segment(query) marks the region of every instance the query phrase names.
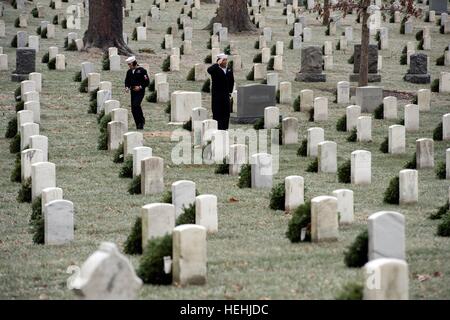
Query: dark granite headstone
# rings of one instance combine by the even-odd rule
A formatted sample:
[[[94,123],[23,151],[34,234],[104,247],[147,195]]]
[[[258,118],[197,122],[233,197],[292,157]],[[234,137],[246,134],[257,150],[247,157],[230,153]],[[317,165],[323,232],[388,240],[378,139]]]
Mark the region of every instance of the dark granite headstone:
[[[20,82],[28,79],[29,73],[35,72],[36,68],[35,69],[36,61],[36,52],[34,49],[26,48],[17,48],[16,53],[16,69],[13,73],[11,79],[16,82]]]
[[[412,54],[410,57],[410,67],[408,73],[413,74],[427,74],[427,57],[425,54],[419,53],[417,54]]]
[[[276,105],[276,87],[274,86],[259,84],[248,84],[250,85],[239,86],[237,90],[237,115],[231,115],[231,123],[253,123],[260,118],[264,116],[264,109],[267,107]]]
[[[434,10],[436,14],[440,15],[442,13],[447,13],[447,4],[448,0],[429,0],[429,10],[433,11]]]
[[[378,73],[378,47],[379,46],[371,44],[373,45],[369,45],[368,52],[368,67],[369,73],[375,74]],[[360,65],[361,45],[354,45],[354,71],[352,71],[356,74],[359,73]]]
[[[369,45],[368,52],[368,77],[369,82],[381,82],[381,77],[378,73],[378,45]],[[350,81],[355,82],[359,81],[360,58],[361,54],[361,45],[354,45],[354,71],[353,69],[354,74],[350,75]]]
[[[301,68],[300,72],[296,76],[296,81],[309,82],[326,82],[326,75],[322,74],[323,66],[323,59],[322,48],[319,46],[307,46],[302,48],[301,55]]]
[[[427,68],[427,55],[420,53],[410,55],[410,67],[407,74],[404,76],[404,80],[412,83],[423,84],[430,83],[431,78]]]

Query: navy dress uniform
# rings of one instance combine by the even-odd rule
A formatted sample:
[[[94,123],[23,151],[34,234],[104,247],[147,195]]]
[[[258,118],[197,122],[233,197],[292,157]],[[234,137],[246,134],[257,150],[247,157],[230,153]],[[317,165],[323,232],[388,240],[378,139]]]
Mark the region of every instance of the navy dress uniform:
[[[218,130],[227,130],[229,126],[229,122],[231,110],[230,96],[233,91],[234,83],[234,77],[232,69],[227,66],[222,66],[217,63],[208,68],[207,71],[211,76],[212,83],[211,84],[211,93],[212,99],[211,106],[214,120],[218,121]],[[217,56],[218,60],[229,58],[224,54],[222,53]]]
[[[149,84],[149,77],[146,70],[138,65],[135,57],[129,57],[126,61],[130,68],[127,72],[125,82],[125,86],[126,90],[131,92],[131,109],[132,113],[137,129],[143,129],[145,122],[145,120],[141,106],[142,101],[145,95],[145,89]]]

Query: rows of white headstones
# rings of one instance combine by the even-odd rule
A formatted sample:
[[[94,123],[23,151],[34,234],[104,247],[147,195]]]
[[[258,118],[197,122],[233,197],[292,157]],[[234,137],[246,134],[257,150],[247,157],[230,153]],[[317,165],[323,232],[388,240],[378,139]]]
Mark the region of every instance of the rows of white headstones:
[[[54,0],[54,9],[59,10],[57,14],[59,26],[63,20],[68,21],[67,25],[67,29],[81,29],[80,21],[85,15],[85,9],[82,2],[72,5],[75,11],[61,12],[62,4],[62,0]],[[34,49],[38,53],[40,48],[40,36],[36,35],[28,35],[27,31],[17,31],[16,35],[18,48],[28,47]],[[28,24],[29,14],[26,10],[25,1],[21,0],[17,2],[17,8],[21,13],[19,14],[17,28],[27,28]],[[55,39],[57,25],[43,19],[39,25],[41,32],[41,36],[45,33],[47,39]],[[49,47],[49,60],[56,59],[56,70],[65,70],[65,56],[62,54],[58,54],[58,47]],[[79,52],[84,48],[83,40],[75,32],[69,32],[67,36],[69,45],[73,42]],[[4,70],[8,70],[8,56],[0,50],[0,71]],[[39,3],[34,3],[34,7],[38,13],[37,18],[44,18],[46,13],[47,8]],[[6,37],[5,22],[0,19],[0,38]],[[4,11],[0,9],[0,14]]]
[[[270,27],[264,27],[265,23],[264,15],[260,13],[261,8],[255,4],[253,8],[254,20],[263,31],[258,43],[262,54],[262,63],[256,63],[253,68],[255,73],[255,80],[263,79],[267,76],[264,64],[270,60],[270,50],[265,43],[272,41],[272,31]],[[306,27],[306,21],[295,1],[293,5],[287,5],[287,25],[293,25],[294,32],[293,43],[294,49],[300,49],[303,42],[311,42],[311,28]],[[192,18],[184,14],[180,14],[180,21],[183,26],[183,47],[186,54],[190,54],[192,47],[192,39],[193,33],[192,20],[197,18],[196,13],[200,8],[200,2],[196,0],[192,9],[189,0],[185,6],[185,13],[190,9],[193,13]],[[143,15],[140,20],[145,22],[145,26],[137,27],[137,41],[146,41],[146,34],[151,22],[159,21],[159,9],[165,9],[165,2],[155,3],[161,7],[153,6],[150,11],[151,15]],[[381,27],[380,10],[371,15],[370,31],[373,32],[380,31],[381,50],[388,49],[388,31],[386,27]],[[227,41],[228,35],[227,28],[223,28],[219,22],[213,28],[211,55],[213,57],[220,52],[220,41]],[[27,36],[26,31],[18,31],[18,47],[28,46],[39,50],[39,36]],[[324,41],[324,48],[325,52],[324,59],[324,69],[329,70],[333,68],[333,41]],[[283,49],[284,45],[282,41],[276,41],[276,53],[274,57],[274,70],[280,72],[283,68]],[[347,50],[347,44],[353,40],[353,32],[352,27],[345,27],[345,34],[338,40],[340,44],[340,50]],[[170,71],[179,71],[180,58],[179,49],[175,48],[170,56],[171,66]],[[173,32],[165,36],[166,49],[172,49],[173,43],[173,35],[178,29],[178,23],[171,24]],[[426,25],[423,29],[424,40],[424,50],[431,50],[430,28]],[[69,42],[74,41],[78,50],[83,50],[83,40],[78,38],[77,33],[68,33]],[[47,28],[47,38],[54,37],[54,26],[47,21],[41,21],[41,30]],[[233,43],[230,43],[232,56],[237,71],[241,66],[240,55],[233,51]],[[442,92],[449,90],[448,75],[441,73]],[[112,70],[120,70],[120,60],[119,56],[112,56]],[[410,40],[407,52],[408,62],[411,54],[415,53],[415,44]],[[330,35],[336,35],[336,27],[341,23],[332,21],[330,25]],[[23,13],[20,17],[20,27],[27,27],[27,16]],[[57,59],[58,70],[64,67],[64,58],[60,55]],[[445,51],[445,65],[450,64],[450,51]],[[450,23],[444,15],[441,19],[441,24],[445,26]],[[2,56],[0,65],[7,66],[7,56]],[[4,22],[0,22],[0,37],[4,32]],[[396,22],[400,19],[400,12],[395,12]],[[289,22],[291,16],[301,22]],[[382,68],[382,58],[380,54],[378,66]],[[124,8],[124,13],[132,5],[127,1],[127,9]],[[127,41],[128,37],[125,33],[124,40]],[[429,16],[434,17],[432,10]],[[61,12],[61,19],[65,16]],[[199,63],[198,68],[203,68]],[[80,13],[80,17],[85,16]],[[407,20],[407,24],[412,22]]]
[[[54,163],[48,161],[48,137],[40,134],[40,93],[42,90],[42,74],[38,73],[31,73],[29,76],[30,80],[22,81],[20,85],[21,91],[21,97],[19,97],[24,103],[24,110],[17,111],[17,125],[20,135],[21,167],[21,180],[23,184],[29,179],[31,179],[31,185],[32,201],[41,196],[42,210],[45,226],[44,234],[45,244],[54,245],[59,245],[68,243],[73,241],[74,212],[73,203],[67,200],[63,200],[63,189],[56,187],[56,167]]]
[[[406,298],[408,294],[407,275],[404,247],[404,216],[396,212],[379,212],[369,217],[369,257],[371,261],[365,266],[369,270],[375,270],[385,282],[382,287],[394,283],[394,288],[382,292],[366,288],[365,298],[385,298],[389,297]],[[177,181],[172,186],[173,205],[154,203],[143,207],[143,244],[153,237],[160,236],[173,230],[178,208],[182,208],[181,202],[177,201],[177,197],[182,197],[187,201],[183,205],[196,202],[196,223],[205,227],[217,229],[217,198],[211,195],[195,196],[195,183],[191,181]],[[220,150],[217,160],[223,160],[223,154],[239,161],[230,165],[238,175],[241,164],[245,163],[246,145],[229,145],[228,132],[217,130],[217,121],[206,119],[207,111],[203,107],[193,107],[201,104],[201,94],[197,92],[174,91],[171,96],[171,122],[182,122],[192,119],[194,137],[199,137],[199,143],[205,145],[211,138],[214,150]],[[337,240],[339,223],[351,223],[353,219],[353,192],[347,188],[333,191],[333,197],[322,196],[312,199],[312,241],[322,241]],[[319,158],[319,171],[335,173],[337,169],[336,156],[337,146],[335,142],[323,141],[324,132],[323,128],[310,128],[308,132],[308,154]],[[420,109],[429,110],[430,93],[428,89],[418,91],[419,99],[417,112],[410,114],[409,107],[405,107],[405,126],[393,126],[389,128],[390,153],[405,153],[405,128],[410,128],[409,123],[417,123],[414,118]],[[158,193],[163,191],[163,159],[155,157],[141,160],[142,188],[144,193]],[[359,150],[352,153],[352,182],[356,184],[366,184],[371,182],[371,156],[369,151]],[[418,176],[416,170],[401,170],[400,175],[400,203],[416,203],[418,199]],[[347,108],[347,129],[358,128],[358,140],[363,141],[370,141],[371,117],[361,117],[361,107],[354,105]],[[302,176],[290,176],[285,178],[286,200],[286,210],[293,210],[304,201],[304,181]],[[252,187],[271,187],[273,178],[260,172],[270,166],[271,156],[267,154],[255,154],[252,168]],[[313,91],[304,89],[301,93],[302,110],[314,108],[315,121],[327,120],[327,99],[321,97],[313,99]],[[432,140],[417,140],[418,168],[430,167],[434,163]],[[298,119],[292,117],[283,119],[282,124],[283,144],[298,143]],[[265,128],[275,128],[279,121],[279,110],[275,107],[268,107],[265,111]],[[395,97],[388,97],[384,99],[386,118],[397,118],[397,102]],[[338,99],[340,103],[349,102],[349,83],[338,83]],[[214,213],[203,221],[200,214],[202,206],[201,197],[205,197],[205,212]],[[197,280],[201,271],[206,271],[203,262],[200,268],[195,271]],[[391,280],[392,269],[398,271],[398,276]],[[186,285],[189,281],[183,282],[174,272],[174,281],[180,281]],[[177,258],[174,250],[174,264]],[[124,145],[127,138],[123,135]],[[178,194],[177,187],[183,192]],[[418,130],[412,126],[411,131]],[[341,218],[338,222],[338,211]],[[174,265],[174,270],[180,270]],[[367,132],[360,132],[364,128]],[[187,200],[186,195],[192,199]],[[133,150],[138,151],[139,147]]]
[[[141,210],[142,222],[142,247],[146,245],[149,240],[168,234],[173,234],[173,252],[172,257],[168,257],[169,270],[172,268],[173,282],[181,285],[194,284],[202,284],[206,282],[206,233],[218,232],[217,196],[208,194],[196,196],[196,187],[193,181],[182,180],[172,183],[172,204],[160,203],[155,203],[144,205]],[[82,78],[86,76],[88,80],[88,92],[97,92],[97,113],[102,112],[106,115],[111,114],[111,120],[108,124],[108,151],[116,150],[123,143],[124,157],[131,155],[133,160],[133,177],[141,175],[141,193],[146,194],[158,194],[164,192],[164,160],[160,157],[153,156],[152,148],[145,146],[142,132],[128,132],[128,113],[126,109],[120,107],[120,102],[112,99],[112,90],[110,81],[100,81],[100,73],[93,73],[93,64],[85,61],[82,65]],[[123,270],[123,276],[129,277],[130,283],[123,294],[121,285],[109,291],[105,289],[106,283],[95,277],[95,272],[90,275],[83,275],[83,271],[92,268],[107,275],[108,279],[114,276],[109,268],[114,269],[114,264],[124,262],[125,257],[121,256],[114,244],[102,244],[101,249],[106,246],[116,249],[108,251],[113,265],[106,267],[102,260],[97,259],[99,252],[94,253],[84,264],[79,278],[74,282],[73,286],[78,293],[85,298],[134,297],[141,284],[140,279],[136,278],[132,267]],[[176,218],[191,204],[195,204],[195,217],[196,225],[184,225],[175,227]],[[168,98],[161,97],[161,92],[166,87],[168,92],[167,77],[165,73],[155,74],[155,88],[157,88],[159,102],[167,102]],[[117,48],[109,48],[109,55],[117,53]],[[174,105],[180,104],[175,101]]]
[[[108,124],[108,150],[115,150],[123,141],[125,154],[133,154],[133,175],[137,175],[141,169],[143,194],[163,192],[163,158],[151,157],[151,148],[142,146],[143,138],[139,132],[127,132],[128,119],[126,109],[122,109],[116,100],[111,100],[111,82],[100,82],[100,75],[85,69],[88,63],[83,63],[82,68],[82,77],[87,76],[89,92],[99,89],[97,93],[98,111],[105,110],[105,114],[111,112],[113,121]],[[162,233],[184,231],[188,240],[189,233],[209,231],[217,230],[217,198],[212,195],[195,196],[195,182],[179,181],[172,185],[173,205],[153,204],[143,207],[143,220],[149,225],[148,221],[155,217],[155,212],[165,212],[165,217],[169,223],[157,230],[143,228],[143,238],[148,239]],[[200,137],[200,143],[204,145],[210,138],[213,142],[213,150],[221,150],[220,154],[230,155],[231,159],[238,159],[230,171],[238,174],[241,165],[245,163],[246,145],[229,145],[226,132],[219,132],[216,121],[206,118],[206,109],[197,106],[201,105],[201,94],[197,92],[176,91],[171,94],[172,109],[171,114],[171,122],[184,122],[192,118],[194,137]],[[341,222],[351,222],[353,217],[353,194],[351,190],[335,190],[332,197],[323,196],[312,199],[312,232],[314,241],[336,239],[338,230],[337,219],[337,212],[341,212]],[[393,126],[389,128],[390,145],[389,149],[391,153],[404,152],[404,141],[405,131],[417,131],[419,110],[427,111],[429,107],[429,91],[425,89],[419,95],[419,105],[405,106],[405,126]],[[308,155],[319,157],[319,172],[336,172],[336,162],[337,144],[331,141],[324,141],[324,132],[322,128],[310,128],[308,132]],[[25,110],[18,113],[18,123],[21,133],[21,148],[25,146],[28,138],[31,146],[32,137],[36,136],[36,127],[26,122],[28,109],[34,108],[33,122],[39,114],[37,104],[40,97],[33,92],[30,82],[24,81],[21,85],[25,103]],[[176,198],[186,196],[186,189],[193,189],[196,206],[196,220],[199,225],[206,224],[205,230],[196,231],[189,226],[182,226],[180,230],[174,229],[174,222],[182,200]],[[41,191],[43,199],[44,213],[52,209],[48,201],[62,198],[62,190],[55,187],[50,178],[43,182],[39,173],[50,171],[49,165],[45,165],[40,169],[32,163],[33,198],[39,194],[39,190],[50,184],[51,190]],[[370,151],[358,150],[352,153],[352,182],[356,184],[370,183]],[[354,105],[347,108],[347,131],[356,126],[358,133],[358,141],[370,141],[371,117],[360,117],[361,107]],[[328,100],[323,97],[313,98],[313,91],[304,89],[301,93],[301,110],[314,109],[314,122],[327,120]],[[400,174],[401,203],[417,202],[418,192],[418,179],[416,170],[403,170]],[[299,176],[286,177],[286,210],[293,210],[303,202],[303,178]],[[270,154],[255,154],[252,166],[252,187],[269,187],[272,183],[272,177],[260,173],[271,161]],[[434,165],[434,161],[432,141],[419,139],[417,145],[418,169]],[[298,143],[298,120],[294,117],[282,119],[283,144]],[[60,217],[67,216],[63,223],[65,230],[71,229],[73,238],[73,205],[58,203],[55,207]],[[265,110],[265,127],[269,129],[277,126],[279,121],[279,110],[275,107],[270,107]],[[163,73],[155,76],[156,91],[165,91],[164,99],[158,99],[158,103],[167,101],[169,91],[166,77]],[[396,98],[387,96],[384,101],[386,119],[396,116]],[[338,103],[349,103],[349,84],[341,81],[338,85]],[[279,83],[281,103],[291,103],[290,82]],[[220,37],[214,33],[211,39],[216,54],[220,50],[215,44],[221,39],[226,39],[226,30],[219,25],[214,25]],[[444,137],[448,137],[450,116],[446,114],[443,119]],[[384,257],[405,259],[401,248],[394,254],[379,255]],[[196,68],[197,80],[203,80],[204,68],[199,64]],[[372,244],[372,252],[386,250],[386,244],[378,244],[380,248]],[[277,42],[276,48],[277,56],[282,56],[283,43]],[[387,261],[374,267],[382,269],[392,265],[393,261]],[[116,48],[111,48],[109,52],[112,62],[117,54]],[[176,71],[176,63],[177,59],[171,57],[171,71]],[[266,45],[262,44],[262,50],[265,62],[268,55]],[[269,29],[264,29],[264,40],[260,37],[260,42],[268,39]],[[185,40],[189,41],[189,26],[185,26]],[[29,164],[22,160],[22,170],[29,170]],[[394,213],[375,214],[384,217],[400,214]],[[173,276],[183,283],[180,269],[180,273]],[[41,79],[38,74],[33,74],[29,77],[35,81],[35,77]],[[178,56],[176,48],[172,48],[172,56]],[[177,192],[177,186],[184,190],[182,195]],[[170,44],[170,37],[165,36],[166,45]],[[176,255],[174,250],[174,272],[176,268]],[[166,84],[167,90],[162,89],[158,84]],[[199,246],[201,252],[207,246],[203,244]],[[204,271],[206,277],[206,248]],[[202,220],[202,211],[208,213]],[[66,224],[72,220],[72,228]],[[398,146],[393,146],[394,142],[400,142]],[[395,236],[400,236],[403,232],[397,232]],[[325,50],[331,46],[326,43]],[[371,228],[369,218],[369,233]],[[165,227],[171,231],[164,231]]]
[[[169,273],[172,271],[173,282],[180,285],[197,284],[205,284],[207,274],[207,260],[206,243],[207,233],[218,232],[217,197],[214,195],[202,195],[196,196],[196,187],[193,181],[182,180],[172,183],[172,204],[164,203],[154,203],[145,205],[141,208],[142,226],[142,244],[144,248],[148,241],[169,234],[173,237],[173,249],[172,256],[164,257],[164,264],[165,272]],[[81,296],[86,299],[106,299],[111,298],[132,299],[136,297],[138,290],[143,282],[136,276],[132,266],[126,257],[120,254],[115,244],[111,243],[103,243],[98,251],[91,255],[83,265],[80,273],[72,284],[72,288]],[[175,227],[175,222],[178,216],[182,214],[183,209],[195,203],[195,225],[187,224]],[[142,160],[142,171],[146,162],[153,161],[153,156]],[[119,264],[127,267],[123,268],[116,268]],[[112,286],[110,279],[114,279]]]
[[[408,274],[404,248],[404,216],[396,212],[379,212],[369,217],[369,257],[371,261],[366,265],[366,269],[379,272],[384,282],[381,287],[386,288],[389,283],[394,285],[394,290],[384,291],[366,289],[365,298],[408,298]],[[223,154],[232,159],[240,159],[235,163],[229,165],[236,170],[230,172],[239,173],[240,166],[246,162],[246,145],[229,145],[228,132],[217,130],[217,123],[213,120],[204,118],[208,115],[205,108],[195,106],[201,105],[201,93],[177,91],[171,94],[171,122],[183,122],[191,119],[194,133],[194,140],[204,145],[211,139],[215,150],[220,150],[220,157],[215,157],[213,152],[213,158],[221,162]],[[338,233],[338,211],[341,216],[340,223],[351,223],[353,219],[353,191],[345,189],[333,191],[333,197],[323,196],[312,199],[312,241],[336,240]],[[389,153],[405,153],[405,132],[416,132],[418,128],[419,111],[430,111],[430,92],[427,88],[418,91],[418,105],[405,105],[405,126],[396,125],[389,127]],[[331,141],[324,141],[324,132],[322,128],[310,128],[308,132],[308,155],[319,157],[319,171],[335,173],[337,169],[336,157],[337,145]],[[371,155],[369,151],[359,150],[352,153],[351,162],[351,181],[355,184],[367,184],[371,182]],[[347,131],[357,127],[358,141],[371,141],[371,117],[361,117],[361,107],[357,105],[347,107]],[[401,170],[400,175],[400,204],[416,203],[418,199],[418,177],[417,170]],[[271,154],[257,154],[252,156],[252,187],[271,187],[273,178],[260,172],[271,165]],[[314,109],[314,121],[327,121],[328,100],[323,97],[313,98],[312,90],[302,90],[301,95],[301,110]],[[293,210],[303,202],[303,192],[304,181],[302,176],[290,176],[285,178],[286,200],[286,210]],[[417,151],[417,169],[434,167],[433,141],[429,139],[418,139],[416,143]],[[298,143],[298,119],[291,117],[282,120],[283,144]],[[397,119],[397,101],[395,97],[387,97],[383,99],[385,119]],[[265,128],[275,128],[279,123],[279,110],[275,107],[268,107],[265,111]],[[350,103],[349,82],[340,82],[337,89],[338,103]],[[290,83],[279,83],[281,103],[291,103]],[[219,38],[214,31],[211,41],[213,49],[212,54],[218,53]],[[443,116],[444,139],[448,139],[448,114]],[[203,80],[204,69],[200,65],[196,65],[195,74],[200,76],[198,80]],[[267,60],[271,52],[265,49],[262,60]],[[277,53],[282,53],[282,43],[277,43],[276,47]],[[356,98],[364,101],[364,93],[357,93]],[[151,174],[157,181],[162,174]],[[170,37],[166,35],[166,44],[171,44]],[[220,30],[221,25],[215,25],[216,30]],[[392,239],[386,240],[388,233]],[[326,43],[325,50],[331,46]],[[156,208],[154,203],[149,207]],[[153,165],[157,168],[163,166]]]
[[[206,279],[206,232],[217,232],[217,198],[213,195],[202,195],[195,198],[195,183],[188,181],[177,181],[172,186],[173,204],[151,204],[143,207],[143,219],[150,228],[143,227],[143,239],[147,240],[166,233],[174,233],[173,275],[174,282],[184,285],[190,283],[204,283]],[[32,189],[32,200],[42,196],[42,210],[45,223],[45,244],[60,245],[73,241],[73,203],[63,199],[62,189],[56,187],[55,164],[48,162],[48,138],[39,134],[40,112],[39,93],[42,89],[42,73],[31,73],[28,80],[21,82],[21,98],[24,102],[24,110],[17,112],[17,118],[20,135],[22,182],[31,177]],[[94,72],[93,63],[85,62],[81,64],[81,80],[88,79],[88,92],[97,91],[97,112],[111,113],[112,120],[108,125],[108,150],[114,150],[123,142],[125,155],[133,153],[133,176],[139,175],[142,170],[142,189],[145,194],[161,192],[163,187],[163,158],[152,157],[152,149],[143,145],[143,134],[138,132],[128,132],[128,119],[127,110],[122,108],[117,100],[112,100],[112,86],[110,81],[100,81],[100,74]],[[98,260],[99,252],[94,253],[85,264],[80,275],[72,287],[86,298],[129,298],[135,294],[126,288],[139,287],[142,282],[135,275],[128,260],[121,255],[114,244],[103,243],[100,249],[110,254],[110,263],[104,264],[104,255]],[[175,227],[175,218],[182,212],[183,207],[192,203],[196,204],[196,225]],[[97,278],[98,272],[106,274],[111,278],[114,267],[125,262],[130,267],[123,270],[117,278],[113,289],[106,287],[106,283]],[[155,79],[158,92],[158,102],[167,102],[169,98],[169,91],[166,74],[158,74]],[[58,47],[49,47],[49,60],[56,58],[56,70],[65,70],[65,62],[64,55],[58,55]],[[110,71],[120,70],[120,59],[115,48],[109,48]],[[77,34],[71,31],[68,35],[68,43],[75,42],[79,51],[83,47],[82,40],[77,38]],[[29,48],[39,51],[39,38],[31,35],[28,39]],[[26,32],[18,32],[18,47],[26,46]],[[2,70],[7,70],[7,56],[2,54]],[[21,27],[27,27],[26,15],[20,15]],[[47,38],[54,38],[51,25]],[[134,281],[122,282],[129,274]],[[48,28],[49,24],[43,21],[40,28]],[[86,269],[94,273],[86,275]],[[96,265],[92,268],[88,267],[92,263]],[[190,247],[197,243],[194,250]],[[151,16],[155,17],[154,9]],[[89,278],[84,282],[85,276]]]

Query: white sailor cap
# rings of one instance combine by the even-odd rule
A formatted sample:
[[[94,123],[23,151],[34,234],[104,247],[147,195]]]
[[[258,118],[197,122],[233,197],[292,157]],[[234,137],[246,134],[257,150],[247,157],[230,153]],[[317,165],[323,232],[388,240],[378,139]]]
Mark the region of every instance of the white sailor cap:
[[[228,59],[228,55],[224,54],[225,53],[221,53],[217,55],[217,59]]]
[[[135,61],[136,61],[136,60],[135,56],[132,56],[126,59],[126,63],[129,64]]]

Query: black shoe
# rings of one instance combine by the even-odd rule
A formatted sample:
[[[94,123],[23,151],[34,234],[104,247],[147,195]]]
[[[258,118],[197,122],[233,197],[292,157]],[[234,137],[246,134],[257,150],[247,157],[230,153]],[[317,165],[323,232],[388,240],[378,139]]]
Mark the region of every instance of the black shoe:
[[[143,130],[144,128],[144,126],[142,125],[138,126],[137,125],[137,130]]]

